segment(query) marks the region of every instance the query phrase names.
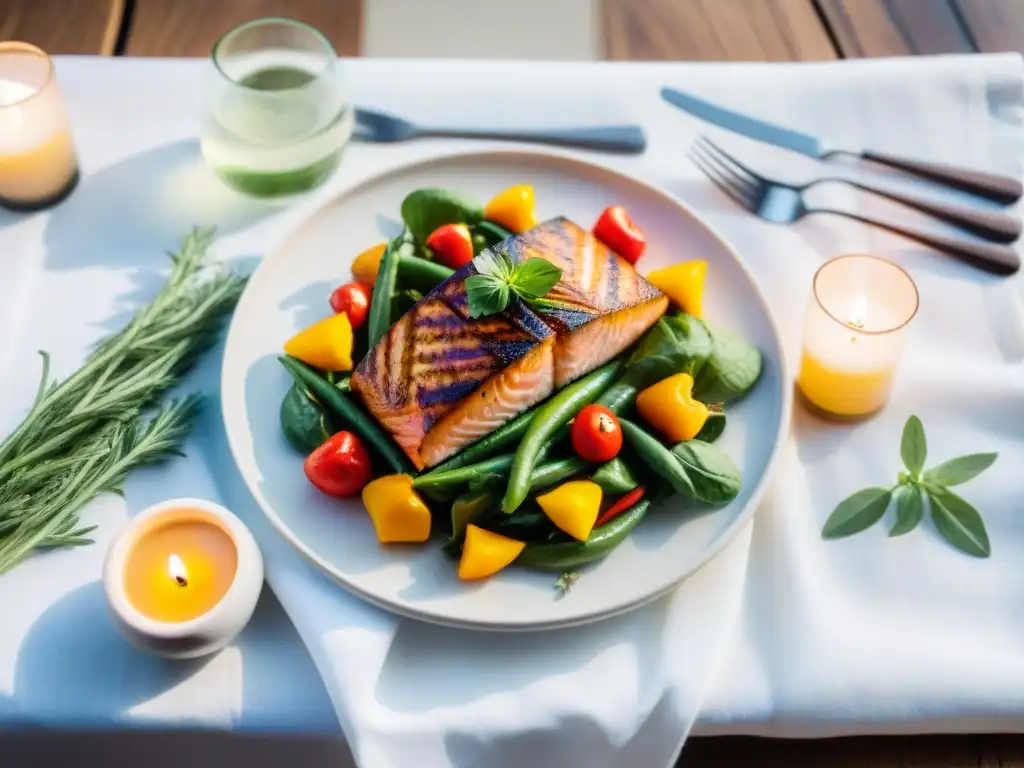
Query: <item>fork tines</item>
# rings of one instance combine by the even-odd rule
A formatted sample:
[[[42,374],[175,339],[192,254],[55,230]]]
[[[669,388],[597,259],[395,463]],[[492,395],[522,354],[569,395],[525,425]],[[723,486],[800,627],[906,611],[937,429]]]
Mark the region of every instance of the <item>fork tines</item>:
[[[760,194],[760,179],[709,139],[703,136],[699,136],[688,152],[689,157],[710,180],[731,198],[748,210],[756,211]]]

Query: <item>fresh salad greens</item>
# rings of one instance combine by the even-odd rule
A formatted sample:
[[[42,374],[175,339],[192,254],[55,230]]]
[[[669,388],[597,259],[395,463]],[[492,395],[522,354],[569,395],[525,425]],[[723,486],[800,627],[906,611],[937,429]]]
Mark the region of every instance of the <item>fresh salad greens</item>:
[[[416,473],[405,451],[361,403],[362,396],[325,372],[286,355],[280,359],[295,381],[281,406],[282,429],[293,446],[319,462],[305,471],[317,488],[331,487],[313,476],[330,464],[331,429],[351,432],[391,473],[364,486],[362,496],[381,541],[424,541],[430,531],[402,520],[420,520],[425,503],[436,529],[445,534],[444,551],[459,557],[460,578],[481,578],[511,564],[562,573],[563,594],[578,576],[573,569],[603,557],[625,540],[656,502],[675,494],[702,504],[722,507],[736,498],[741,488],[740,473],[730,457],[714,444],[726,430],[725,404],[745,397],[761,377],[762,359],[756,347],[701,318],[705,262],[688,262],[649,274],[650,283],[661,288],[672,308],[625,350],[596,367],[438,464]],[[564,278],[562,269],[546,259],[533,257],[513,265],[504,241],[536,224],[533,188],[519,186],[503,191],[484,206],[457,192],[435,188],[413,191],[401,204],[404,232],[385,245],[381,244],[359,254],[358,279],[374,285],[365,327],[351,330],[371,348],[428,293],[466,264],[464,313],[473,319],[502,312],[520,300],[544,317],[576,309],[545,297]],[[632,269],[647,244],[643,233],[620,206],[604,211],[592,234],[618,253],[618,279],[635,279]],[[659,382],[687,393],[685,421],[666,421],[660,391],[637,397]],[[403,370],[417,363],[398,342],[386,349],[388,371]],[[442,331],[446,322],[443,312],[420,327]],[[410,403],[405,412],[410,420],[420,418],[421,406]],[[338,468],[353,460],[351,452],[339,459]]]

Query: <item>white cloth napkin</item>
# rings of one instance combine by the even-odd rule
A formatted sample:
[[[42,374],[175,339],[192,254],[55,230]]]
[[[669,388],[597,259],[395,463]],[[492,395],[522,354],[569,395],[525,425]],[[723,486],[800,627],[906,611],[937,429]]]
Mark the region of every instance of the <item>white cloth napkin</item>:
[[[100,499],[84,517],[104,523],[97,548],[44,555],[0,579],[0,600],[27,626],[62,590],[96,579],[101,553],[119,518],[165,496],[192,494],[222,498],[252,526],[265,552],[267,576],[315,661],[357,759],[362,768],[591,765],[611,768],[671,764],[699,712],[703,731],[814,735],[871,730],[1013,729],[1021,726],[1024,644],[1019,557],[1024,541],[1016,468],[1024,455],[1021,362],[1024,357],[1024,315],[1020,280],[996,280],[906,241],[834,219],[813,219],[788,229],[769,225],[737,210],[685,160],[685,148],[703,125],[659,101],[658,88],[668,83],[791,125],[883,149],[1019,172],[1022,73],[1019,56],[857,62],[839,65],[562,65],[486,62],[357,61],[348,63],[357,101],[421,118],[450,117],[455,104],[466,121],[643,122],[652,142],[645,156],[601,160],[666,188],[696,206],[739,248],[773,300],[792,360],[796,358],[810,277],[825,257],[863,249],[895,259],[912,271],[923,296],[893,401],[877,419],[856,427],[827,426],[798,410],[773,490],[754,521],[723,554],[673,594],[631,614],[585,628],[530,635],[464,633],[395,618],[355,599],[302,561],[261,519],[232,465],[215,411],[188,446],[189,459],[132,478],[127,501]],[[457,142],[352,148],[331,187],[284,211],[241,202],[208,182],[193,145],[201,94],[200,62],[63,59],[58,66],[85,172],[82,187],[62,206],[45,216],[0,218],[0,369],[6,382],[0,424],[14,424],[31,396],[34,349],[50,349],[58,376],[74,369],[96,337],[122,324],[127,310],[159,284],[159,257],[193,221],[219,220],[224,233],[217,250],[225,259],[256,257],[340,185]],[[856,488],[888,482],[898,469],[898,433],[911,410],[923,418],[936,460],[965,452],[999,450],[998,464],[963,491],[984,513],[993,541],[993,558],[978,562],[953,551],[926,525],[903,539],[887,540],[881,527],[850,540],[826,543],[817,534],[835,503]],[[245,704],[208,695],[220,657],[188,674],[208,683],[176,686],[178,704],[234,721]],[[721,135],[722,142],[763,169],[809,167],[743,139]],[[215,360],[189,383],[216,394]],[[841,203],[863,207],[864,200],[840,188],[828,193]],[[143,715],[162,692],[136,693]],[[0,665],[0,684],[18,678],[18,670]]]

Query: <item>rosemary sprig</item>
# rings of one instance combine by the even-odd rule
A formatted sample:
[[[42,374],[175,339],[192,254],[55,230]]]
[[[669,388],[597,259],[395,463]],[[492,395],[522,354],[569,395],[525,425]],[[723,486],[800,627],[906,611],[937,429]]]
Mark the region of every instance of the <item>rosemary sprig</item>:
[[[196,229],[185,238],[178,253],[170,255],[174,264],[165,287],[124,329],[101,342],[79,370],[61,383],[49,381],[49,357],[43,352],[43,373],[35,401],[19,426],[0,445],[0,574],[22,561],[37,547],[70,546],[90,543],[85,536],[91,529],[78,527],[78,510],[95,495],[105,491],[118,492],[130,469],[174,456],[187,435],[200,405],[195,396],[166,404],[147,420],[145,415],[215,341],[226,316],[233,310],[246,279],[225,271],[204,268],[206,253],[215,235],[212,229]]]

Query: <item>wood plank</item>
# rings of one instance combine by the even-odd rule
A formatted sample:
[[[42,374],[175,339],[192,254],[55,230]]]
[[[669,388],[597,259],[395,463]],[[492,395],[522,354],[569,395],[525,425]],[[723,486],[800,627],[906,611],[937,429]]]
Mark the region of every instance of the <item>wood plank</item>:
[[[811,0],[631,0],[603,0],[602,11],[605,39],[605,58],[616,60],[713,60],[782,61],[833,59],[836,52]]]
[[[1019,0],[956,0],[962,18],[969,30],[978,50],[985,52],[1009,51],[1024,52],[1024,3]]]
[[[961,735],[859,737],[813,740],[789,740],[730,737],[695,738],[688,741],[676,768],[733,768],[758,765],[804,768],[1009,768],[1020,768],[1024,763],[1007,761],[1002,752],[985,745],[996,739],[1009,739],[1021,741],[1021,737],[1004,737]]]
[[[124,13],[124,0],[17,0],[0,0],[0,41],[18,40],[34,44],[52,55],[65,54],[113,54]]]
[[[842,55],[849,58],[973,52],[975,47],[969,31],[964,28],[953,0],[815,0],[829,27]]]
[[[125,53],[129,55],[150,56],[207,56],[218,38],[233,27],[246,21],[267,16],[286,16],[306,23],[320,30],[331,42],[340,56],[359,56],[361,42],[362,0],[135,0]]]

